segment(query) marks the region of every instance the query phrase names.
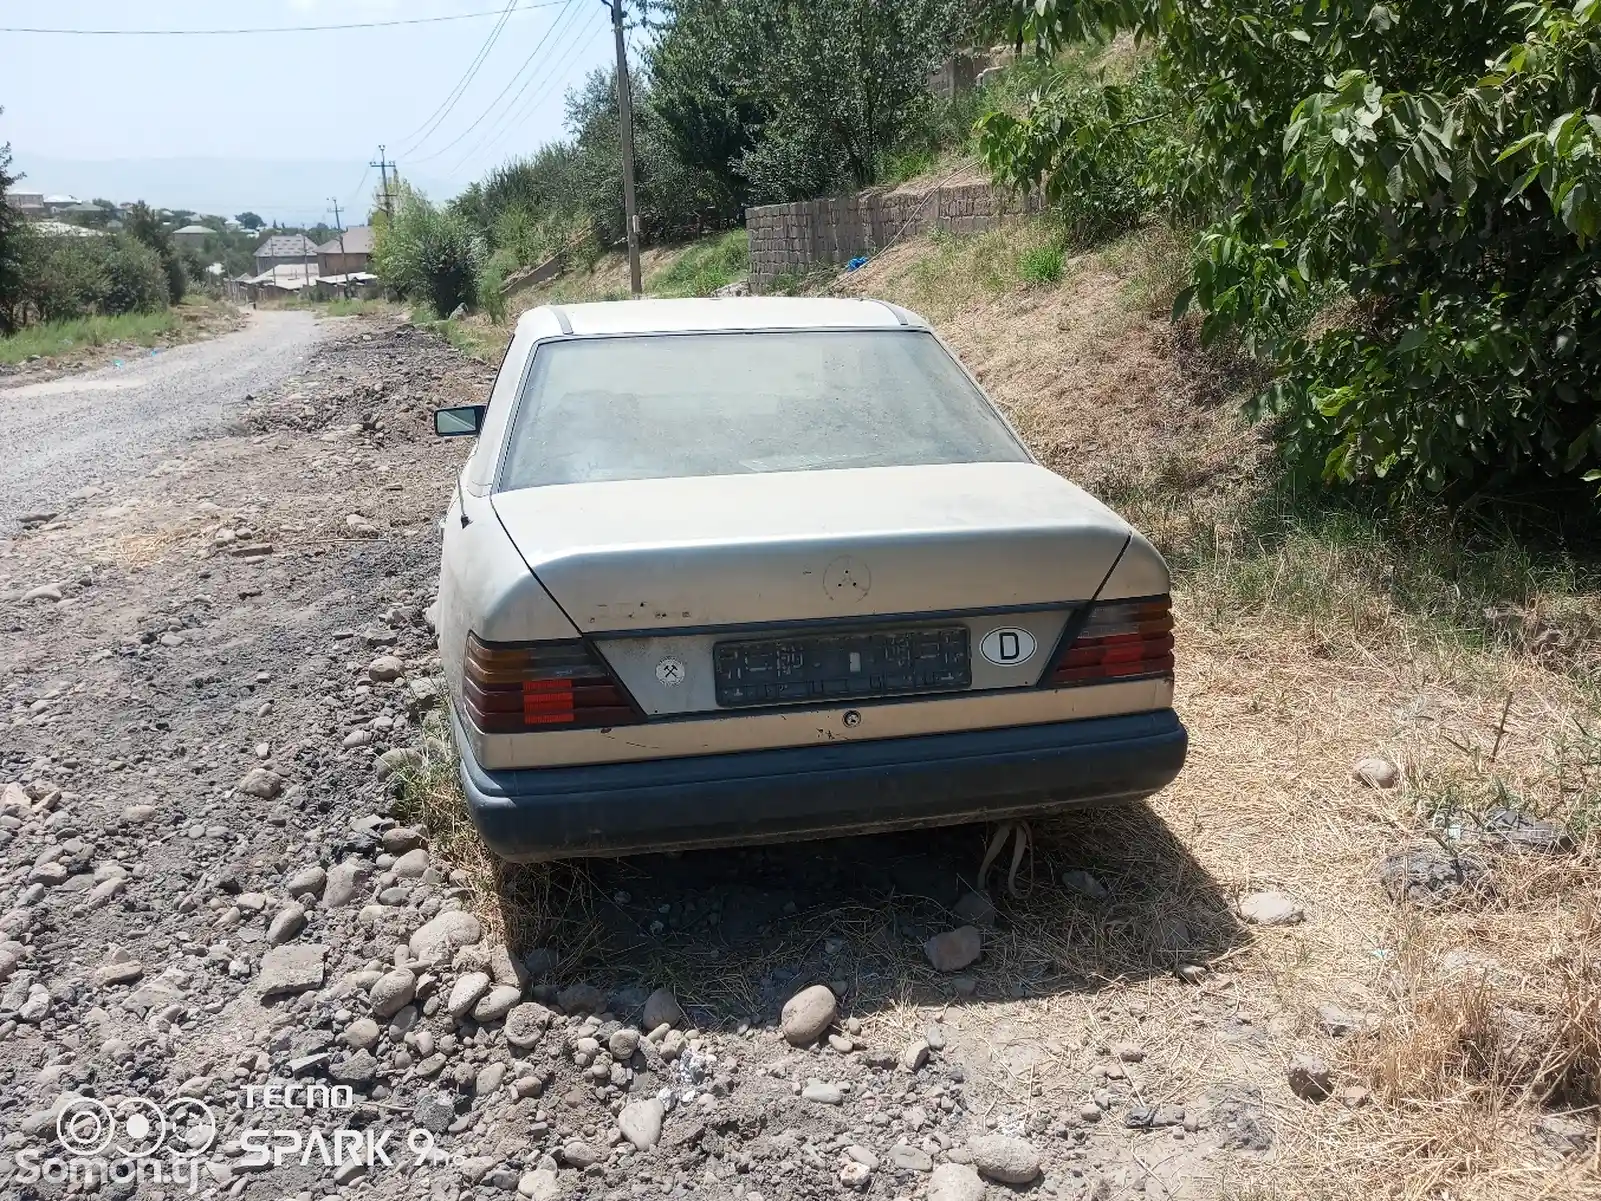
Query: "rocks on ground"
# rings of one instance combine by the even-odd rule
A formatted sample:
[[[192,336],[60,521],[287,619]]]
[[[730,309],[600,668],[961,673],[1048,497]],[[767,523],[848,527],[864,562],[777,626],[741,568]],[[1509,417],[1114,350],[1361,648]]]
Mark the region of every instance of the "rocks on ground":
[[[781,1016],[781,1026],[784,1038],[793,1046],[802,1047],[817,1041],[833,1024],[837,1016],[837,1000],[832,990],[825,985],[814,985],[797,993],[784,1005]]]

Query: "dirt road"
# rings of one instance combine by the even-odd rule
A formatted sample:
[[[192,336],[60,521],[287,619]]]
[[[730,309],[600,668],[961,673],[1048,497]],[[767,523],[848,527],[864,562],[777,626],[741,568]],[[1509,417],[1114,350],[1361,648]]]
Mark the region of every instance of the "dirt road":
[[[195,438],[213,434],[240,411],[248,394],[267,390],[303,366],[317,336],[318,324],[310,312],[252,312],[243,330],[209,341],[129,355],[122,364],[45,382],[0,389],[0,418],[5,424],[6,454],[0,457],[0,532],[14,530],[21,515],[51,511],[96,479],[113,479],[135,468],[144,458]]]

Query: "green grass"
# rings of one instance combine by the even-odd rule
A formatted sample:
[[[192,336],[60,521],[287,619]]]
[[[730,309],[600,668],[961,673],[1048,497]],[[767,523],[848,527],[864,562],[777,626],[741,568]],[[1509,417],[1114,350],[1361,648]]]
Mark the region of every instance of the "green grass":
[[[376,298],[337,298],[320,307],[328,316],[339,317],[392,312],[394,307],[390,302]]]
[[[1372,646],[1398,643],[1458,658],[1463,679],[1474,675],[1473,656],[1490,650],[1533,658],[1592,695],[1601,695],[1601,551],[1581,524],[1541,526],[1461,517],[1442,509],[1393,510],[1363,491],[1337,494],[1276,479],[1272,463],[1221,496],[1198,493],[1188,464],[1178,460],[1140,472],[1137,480],[1105,481],[1096,494],[1156,541],[1173,570],[1175,587],[1187,594],[1193,618],[1214,629],[1269,625],[1298,628],[1331,645]]]
[[[484,362],[498,363],[505,351],[511,332],[509,326],[468,320],[435,319],[418,321],[418,325],[423,325],[441,335],[456,349],[469,356]]]
[[[98,316],[31,326],[12,336],[0,339],[0,363],[16,364],[35,356],[51,357],[122,341],[148,346],[156,344],[162,336],[178,327],[181,319],[171,309],[150,313],[132,313],[113,316]]]
[[[1048,244],[1023,251],[1019,265],[1019,274],[1025,282],[1034,285],[1053,285],[1060,282],[1063,273],[1064,251],[1060,245]]]
[[[747,274],[749,257],[747,232],[740,227],[690,244],[671,264],[653,273],[645,282],[645,294],[655,297],[700,297],[712,295],[716,290],[744,278]]]

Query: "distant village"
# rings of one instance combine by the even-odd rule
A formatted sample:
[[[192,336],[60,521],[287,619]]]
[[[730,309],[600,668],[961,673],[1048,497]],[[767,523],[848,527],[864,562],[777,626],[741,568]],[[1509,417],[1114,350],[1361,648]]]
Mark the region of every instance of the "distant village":
[[[200,262],[203,277],[230,299],[249,301],[307,295],[317,299],[375,294],[379,284],[370,268],[374,237],[369,224],[343,228],[320,225],[297,230],[269,226],[252,212],[226,217],[200,214],[189,210],[157,209],[157,214],[169,227],[174,246]],[[5,193],[4,202],[28,219],[34,232],[45,237],[103,237],[121,230],[133,204],[97,199],[85,202],[74,196],[12,189]]]

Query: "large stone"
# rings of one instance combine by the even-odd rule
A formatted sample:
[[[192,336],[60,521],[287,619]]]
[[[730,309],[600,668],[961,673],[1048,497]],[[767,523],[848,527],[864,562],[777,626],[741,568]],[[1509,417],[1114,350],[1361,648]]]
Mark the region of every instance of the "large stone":
[[[889,1164],[897,1170],[927,1173],[932,1170],[933,1164],[930,1155],[921,1149],[904,1143],[898,1143],[890,1148],[887,1156]]]
[[[396,968],[386,973],[373,984],[369,992],[369,998],[374,1016],[386,1019],[392,1017],[413,1000],[417,981],[415,974],[407,968]]]
[[[1239,900],[1237,908],[1241,917],[1252,924],[1263,926],[1280,926],[1298,923],[1303,920],[1304,914],[1300,906],[1285,894],[1274,891],[1263,891],[1246,895]]]
[[[378,1044],[381,1034],[380,1027],[372,1018],[362,1017],[354,1020],[345,1028],[341,1035],[342,1040],[353,1049],[371,1051]]]
[[[398,879],[420,879],[430,866],[429,852],[424,848],[419,847],[407,852],[399,857],[394,864],[392,870]]]
[[[480,971],[471,971],[464,974],[458,978],[449,995],[446,1006],[447,1012],[459,1020],[468,1013],[488,989],[491,981],[487,973]]]
[[[870,1185],[871,1181],[872,1169],[858,1161],[852,1160],[842,1165],[839,1170],[838,1177],[840,1184],[848,1189],[856,1191],[865,1191]]]
[[[1424,846],[1388,855],[1380,864],[1378,874],[1386,893],[1396,902],[1405,900],[1420,906],[1427,907],[1479,899],[1493,895],[1495,888],[1493,872],[1483,861],[1474,856],[1449,854],[1437,846]]]
[[[281,945],[293,939],[306,925],[306,913],[300,905],[291,902],[275,913],[268,927],[267,938],[269,944],[275,946]]]
[[[979,930],[972,926],[964,926],[931,937],[924,944],[925,953],[934,969],[943,973],[957,972],[977,961],[982,953],[982,936]]]
[[[131,983],[139,979],[143,973],[143,965],[123,948],[116,948],[108,956],[106,961],[94,974],[95,983],[100,986]]]
[[[517,1182],[517,1194],[528,1201],[557,1201],[561,1194],[561,1188],[557,1171],[546,1168],[538,1168],[522,1173]]]
[[[1542,1117],[1535,1126],[1535,1133],[1541,1141],[1563,1156],[1587,1155],[1597,1139],[1597,1127],[1593,1117],[1588,1121],[1571,1116],[1551,1114]]]
[[[833,992],[825,985],[818,984],[803,989],[788,1000],[782,1009],[781,1024],[783,1036],[790,1045],[798,1047],[808,1046],[821,1038],[837,1018],[837,1001]]]
[[[842,1104],[844,1096],[843,1090],[831,1083],[816,1079],[810,1079],[802,1089],[802,1098],[813,1103],[835,1106]]]
[[[296,993],[321,987],[324,979],[325,946],[313,944],[291,944],[270,949],[262,958],[258,981],[263,996]]]
[[[398,657],[391,655],[377,656],[368,666],[367,673],[370,679],[376,682],[389,682],[399,679],[404,673],[404,664]]]
[[[602,1149],[580,1140],[572,1140],[562,1145],[561,1154],[564,1161],[575,1168],[581,1169],[603,1162],[607,1156]]]
[[[1004,1135],[985,1135],[970,1139],[967,1144],[973,1160],[973,1165],[982,1176],[1005,1184],[1026,1184],[1036,1179],[1041,1172],[1039,1151],[1030,1143],[1022,1138]]]
[[[1557,854],[1571,850],[1573,845],[1572,835],[1563,825],[1547,820],[1535,818],[1518,810],[1506,807],[1499,807],[1488,814],[1483,827],[1487,835],[1515,849],[1545,854]]]
[[[382,832],[380,839],[383,850],[389,854],[398,856],[424,845],[424,838],[421,832],[414,828],[405,826],[394,826]]]
[[[643,1009],[642,1025],[645,1030],[656,1030],[660,1025],[676,1026],[683,1021],[683,1012],[671,989],[663,987],[652,992],[645,1002]]]
[[[338,1083],[353,1085],[365,1085],[371,1083],[377,1072],[377,1064],[373,1055],[366,1049],[357,1049],[349,1056],[332,1066],[329,1075]]]
[[[550,1025],[554,1016],[548,1008],[536,1002],[524,1002],[513,1007],[506,1015],[503,1031],[508,1044],[518,1050],[528,1050],[537,1044]]]
[[[606,1002],[605,993],[595,986],[587,983],[577,983],[561,990],[557,995],[556,1003],[565,1013],[572,1014],[598,1013],[604,1010]]]
[[[637,1150],[646,1150],[655,1147],[661,1136],[664,1117],[664,1109],[661,1101],[651,1098],[644,1101],[630,1103],[623,1107],[618,1117],[618,1126],[625,1139]]]
[[[265,768],[257,767],[248,772],[236,785],[237,791],[265,800],[275,799],[282,791],[285,783],[282,777]]]
[[[497,1021],[505,1018],[521,998],[521,990],[515,986],[505,985],[495,985],[477,1001],[472,1011],[472,1015],[475,1021],[482,1023]]]
[[[1332,1004],[1322,1004],[1317,1007],[1317,1023],[1328,1034],[1337,1038],[1368,1031],[1377,1027],[1378,1019],[1370,1013],[1348,1011]]]
[[[1380,757],[1365,757],[1354,764],[1352,771],[1353,778],[1370,787],[1381,789],[1390,789],[1399,784],[1401,779],[1399,768],[1390,760]]]
[[[468,912],[457,910],[446,910],[438,914],[410,936],[409,948],[414,958],[425,964],[447,963],[459,947],[478,943],[482,936],[482,928],[477,918]]]
[[[976,1170],[967,1164],[943,1163],[934,1169],[929,1182],[928,1201],[984,1201],[986,1186]]]
[[[372,870],[371,865],[364,860],[351,858],[336,865],[327,873],[327,879],[322,895],[324,905],[330,907],[342,906],[365,894]]]
[[[914,1073],[921,1069],[928,1061],[930,1049],[926,1040],[918,1039],[910,1043],[903,1049],[900,1059],[901,1066],[908,1071]]]
[[[322,896],[327,883],[327,873],[320,865],[312,865],[297,872],[286,881],[285,890],[292,897],[299,897],[305,895]]]
[[[1320,1057],[1298,1052],[1291,1060],[1286,1070],[1287,1078],[1291,1091],[1304,1100],[1319,1102],[1329,1097],[1333,1091],[1332,1075],[1329,1066]]]

